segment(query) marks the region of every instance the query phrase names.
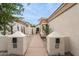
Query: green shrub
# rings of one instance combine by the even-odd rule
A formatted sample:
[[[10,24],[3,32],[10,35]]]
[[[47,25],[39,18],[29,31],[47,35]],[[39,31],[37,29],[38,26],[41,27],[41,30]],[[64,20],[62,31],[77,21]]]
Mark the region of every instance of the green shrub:
[[[43,29],[45,32],[47,36],[49,33],[49,25],[47,24],[45,25],[43,25]]]

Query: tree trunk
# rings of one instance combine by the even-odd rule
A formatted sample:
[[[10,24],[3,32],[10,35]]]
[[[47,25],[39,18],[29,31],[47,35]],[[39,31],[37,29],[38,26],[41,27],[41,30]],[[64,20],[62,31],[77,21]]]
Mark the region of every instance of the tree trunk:
[[[11,26],[11,34],[13,34],[13,26]]]
[[[6,35],[6,25],[4,23],[4,28],[3,32],[4,30],[3,35]]]

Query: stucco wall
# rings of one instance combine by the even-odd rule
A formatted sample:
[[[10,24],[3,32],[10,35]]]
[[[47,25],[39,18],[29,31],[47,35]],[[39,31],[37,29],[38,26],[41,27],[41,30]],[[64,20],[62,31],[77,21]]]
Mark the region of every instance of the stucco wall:
[[[79,55],[79,4],[76,5],[62,14],[53,20],[49,22],[49,25],[52,30],[56,31],[65,35],[71,36],[70,37],[70,46],[72,54],[77,55]]]
[[[27,43],[28,38],[26,37],[24,37],[23,40],[23,54],[25,54],[27,49],[28,48]]]
[[[0,51],[7,51],[8,49],[8,40],[6,36],[0,36]]]
[[[12,37],[9,37],[8,40],[8,54],[14,54],[19,55],[23,55],[23,38],[22,37],[18,37],[17,40],[17,48],[13,48]]]

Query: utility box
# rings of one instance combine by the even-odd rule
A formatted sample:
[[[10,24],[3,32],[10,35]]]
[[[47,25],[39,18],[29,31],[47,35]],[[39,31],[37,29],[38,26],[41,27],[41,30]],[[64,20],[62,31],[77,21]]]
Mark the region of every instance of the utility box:
[[[26,53],[27,47],[27,43],[26,39],[27,41],[26,35],[22,33],[19,31],[16,32],[10,36],[9,35],[8,42],[8,54],[11,55],[24,55]]]
[[[64,39],[65,37],[56,32],[53,32],[47,36],[47,47],[48,55],[65,55],[65,46]]]

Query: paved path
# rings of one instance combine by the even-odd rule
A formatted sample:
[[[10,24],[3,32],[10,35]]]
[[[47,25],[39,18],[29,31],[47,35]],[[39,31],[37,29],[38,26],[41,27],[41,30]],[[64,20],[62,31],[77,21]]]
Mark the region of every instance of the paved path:
[[[26,55],[29,56],[47,56],[47,52],[45,48],[42,40],[38,34],[36,35],[34,35],[31,42],[30,41],[30,45],[27,51]]]

